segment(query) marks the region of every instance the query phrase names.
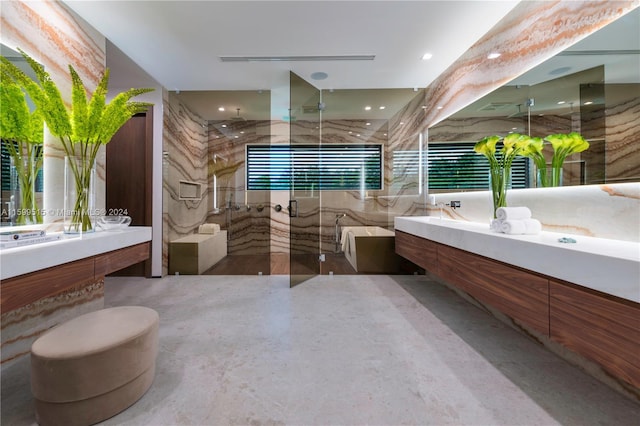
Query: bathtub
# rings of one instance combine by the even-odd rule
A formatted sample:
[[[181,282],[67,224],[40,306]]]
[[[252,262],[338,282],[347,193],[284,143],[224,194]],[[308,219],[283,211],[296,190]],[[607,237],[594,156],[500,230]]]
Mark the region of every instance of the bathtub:
[[[360,273],[395,273],[398,271],[399,259],[395,252],[395,232],[376,226],[350,226],[342,228],[341,240],[341,244],[345,257],[356,271]]]

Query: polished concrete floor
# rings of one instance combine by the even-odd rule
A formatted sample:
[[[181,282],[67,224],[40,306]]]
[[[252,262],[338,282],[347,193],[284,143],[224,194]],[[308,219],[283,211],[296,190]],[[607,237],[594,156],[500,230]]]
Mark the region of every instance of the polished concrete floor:
[[[450,290],[424,276],[349,275],[319,276],[290,290],[287,275],[264,276],[172,276],[159,279],[107,278],[105,286],[105,306],[142,305],[157,309],[161,319],[156,379],[149,391],[132,407],[102,424],[107,425],[530,425],[639,425],[640,404],[621,395],[456,295]],[[2,377],[2,425],[34,425],[28,385],[28,361],[17,365]]]

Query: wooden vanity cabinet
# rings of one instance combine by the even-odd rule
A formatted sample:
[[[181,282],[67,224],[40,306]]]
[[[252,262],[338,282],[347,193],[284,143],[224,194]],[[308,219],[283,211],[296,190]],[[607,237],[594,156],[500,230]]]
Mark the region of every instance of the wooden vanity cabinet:
[[[84,286],[104,279],[105,275],[126,267],[148,259],[150,255],[151,245],[150,241],[142,243],[63,264],[22,275],[2,280],[0,284],[0,310],[3,314],[31,304],[45,298],[61,294],[68,290],[81,288]]]
[[[400,231],[396,231],[396,253],[466,292],[480,302],[491,306],[509,316],[517,323],[528,327],[548,337],[549,331],[548,278],[471,253]]]
[[[438,243],[400,231],[395,231],[395,249],[397,254],[428,271],[435,273],[437,272],[437,249]]]
[[[443,279],[464,291],[482,303],[493,307],[510,317],[518,324],[526,326],[548,337],[549,331],[548,278],[468,252],[444,245],[438,245],[438,275]]]
[[[481,303],[492,307],[510,317],[515,323],[535,331],[575,353],[598,364],[607,375],[616,379],[626,387],[640,388],[640,304],[516,267],[482,256],[396,230],[396,252],[401,256],[437,275],[445,281],[463,291]]]
[[[597,362],[610,374],[640,389],[640,304],[617,298],[611,297],[570,284],[551,279],[550,284],[550,338],[573,351]]]

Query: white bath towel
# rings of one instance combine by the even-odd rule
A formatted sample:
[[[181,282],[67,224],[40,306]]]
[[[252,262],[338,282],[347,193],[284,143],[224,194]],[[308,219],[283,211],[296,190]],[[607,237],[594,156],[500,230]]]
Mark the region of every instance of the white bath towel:
[[[524,219],[520,220],[508,220],[502,221],[502,232],[506,234],[515,235],[521,235],[525,234],[530,235],[538,234],[541,230],[541,224],[538,220],[534,219]]]
[[[540,233],[542,229],[542,226],[540,221],[535,219],[526,219],[525,221],[524,219],[526,229],[524,234],[531,235],[536,235]]]
[[[526,226],[523,220],[502,220],[502,232],[506,234],[515,235],[520,235],[524,234],[526,230]]]
[[[496,218],[503,221],[508,220],[514,220],[527,219],[531,218],[531,212],[529,208],[523,206],[521,207],[501,207],[496,210]]]
[[[215,223],[207,223],[200,225],[198,229],[198,233],[203,234],[216,234],[221,231],[220,230],[220,225]]]
[[[342,227],[341,240],[341,246],[342,250],[345,254],[349,252],[349,237],[350,227],[344,227],[343,229]]]
[[[491,231],[496,232],[502,232],[502,221],[498,219],[493,219],[490,223],[490,227]]]

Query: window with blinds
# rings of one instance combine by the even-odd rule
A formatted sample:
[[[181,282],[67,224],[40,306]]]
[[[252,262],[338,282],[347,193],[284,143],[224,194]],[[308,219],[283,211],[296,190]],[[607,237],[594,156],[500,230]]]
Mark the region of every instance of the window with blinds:
[[[429,143],[426,155],[422,156],[423,166],[428,172],[428,186],[430,190],[487,190],[489,186],[489,164],[486,158],[473,150],[475,142],[457,142],[453,143]],[[393,162],[394,178],[401,174],[406,176],[419,174],[420,153],[417,149],[413,151],[396,151],[393,155]],[[528,158],[517,156],[512,163],[511,188],[529,188],[529,162]]]
[[[330,145],[247,145],[246,177],[248,190],[382,190],[383,172],[382,146],[365,144],[332,144]]]

